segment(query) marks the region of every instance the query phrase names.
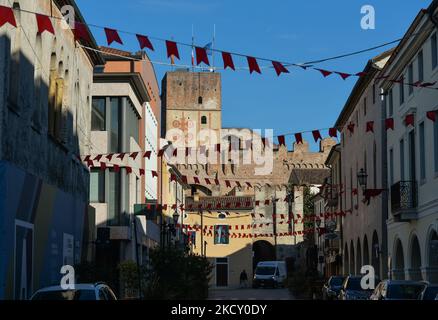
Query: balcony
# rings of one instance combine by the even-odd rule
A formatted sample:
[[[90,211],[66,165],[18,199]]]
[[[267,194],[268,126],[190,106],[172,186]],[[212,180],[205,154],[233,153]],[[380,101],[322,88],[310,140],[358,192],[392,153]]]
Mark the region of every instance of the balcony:
[[[401,181],[391,186],[391,205],[392,213],[394,217],[397,222],[406,222],[417,219],[418,194],[417,183],[416,181]]]

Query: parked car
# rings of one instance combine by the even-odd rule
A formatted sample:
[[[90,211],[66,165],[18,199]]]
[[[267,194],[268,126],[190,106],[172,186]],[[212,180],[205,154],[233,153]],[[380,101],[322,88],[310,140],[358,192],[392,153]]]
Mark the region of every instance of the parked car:
[[[322,291],[323,300],[333,300],[337,298],[340,292],[343,282],[345,278],[344,276],[333,276],[329,278],[329,279],[324,285]]]
[[[380,282],[369,299],[374,300],[418,300],[420,295],[427,285],[423,282],[416,281],[398,280],[385,280]]]
[[[351,275],[344,279],[338,298],[340,300],[368,300],[373,292],[373,289],[362,289],[361,282],[362,276]]]
[[[287,272],[286,265],[284,261],[260,261],[257,265],[255,272],[254,271],[253,286],[255,288],[268,286],[273,287],[284,286],[284,282],[287,277]]]
[[[419,297],[420,300],[436,300],[436,299],[438,296],[438,285],[427,285],[420,294]]]
[[[30,300],[82,300],[97,301],[101,300],[108,301],[117,300],[116,296],[109,286],[103,283],[98,283],[94,284],[76,284],[75,289],[71,290],[64,290],[59,286],[54,286],[41,289],[34,293]]]

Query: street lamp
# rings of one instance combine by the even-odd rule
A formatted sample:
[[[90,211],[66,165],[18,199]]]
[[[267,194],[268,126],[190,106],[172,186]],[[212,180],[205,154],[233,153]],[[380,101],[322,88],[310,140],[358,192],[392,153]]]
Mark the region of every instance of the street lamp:
[[[203,213],[202,208],[199,204],[200,204],[200,198],[199,193],[195,193],[194,196],[194,202],[198,203],[199,213],[200,213],[201,221],[201,256],[203,257],[205,256],[204,243],[203,232],[204,234],[203,225]]]
[[[367,178],[368,176],[366,172],[362,167],[361,170],[358,172],[357,177],[359,183],[363,190],[365,190],[367,185]]]

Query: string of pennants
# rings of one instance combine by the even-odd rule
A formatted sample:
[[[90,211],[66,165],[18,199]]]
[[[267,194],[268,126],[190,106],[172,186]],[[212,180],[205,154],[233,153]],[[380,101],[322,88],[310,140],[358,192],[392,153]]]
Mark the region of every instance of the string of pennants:
[[[76,21],[72,30],[76,40],[91,42],[87,27],[94,27],[102,29],[105,34],[108,46],[116,43],[123,45],[124,43],[119,33],[135,35],[141,50],[147,49],[152,51],[156,51],[151,39],[162,41],[165,43],[167,58],[181,60],[178,45],[192,47],[196,54],[196,65],[204,64],[210,67],[210,62],[208,56],[210,51],[219,52],[222,57],[224,69],[236,70],[233,56],[245,57],[250,74],[255,73],[262,73],[259,65],[258,60],[270,62],[271,66],[279,77],[283,73],[291,73],[286,67],[296,67],[305,70],[311,69],[317,71],[325,78],[332,75],[336,75],[345,80],[351,77],[361,77],[368,74],[364,72],[350,73],[317,68],[309,64],[299,64],[255,57],[238,53],[234,53],[211,48],[203,47],[170,40],[160,39],[155,37],[151,37],[143,34],[123,31],[112,28],[93,25],[89,25]],[[35,15],[35,21],[37,25],[39,34],[46,32],[55,35],[55,30],[51,19],[56,19],[61,20],[61,18],[46,15],[21,9],[16,9],[25,12],[30,13]],[[16,28],[17,24],[15,17],[13,8],[4,6],[0,6],[0,27],[6,24],[8,24]],[[435,84],[425,83],[417,83],[411,85],[426,87],[431,87]],[[401,82],[398,78],[395,82]]]
[[[100,161],[105,158],[109,163],[114,159],[119,159],[123,161],[125,157],[135,160],[140,157],[151,159],[152,151],[141,152],[137,151],[136,152],[114,153],[92,155],[78,156],[78,159],[86,163],[88,167],[94,167],[94,163],[95,161],[99,162],[101,167],[105,168],[106,163]],[[318,130],[306,131],[294,134],[297,145],[303,143],[303,133],[311,132],[316,143],[323,138],[320,132],[324,129],[316,129]],[[185,152],[185,156],[187,157],[191,155],[193,150],[197,150],[196,148],[186,147],[184,151],[180,148],[169,149],[172,156],[177,157],[179,152]],[[411,113],[406,115],[403,120],[405,126],[415,126],[415,114]],[[394,118],[386,118],[384,121],[385,130],[395,130],[395,122]],[[334,138],[338,138],[338,131],[340,131],[344,128],[338,128],[334,127],[328,129],[328,136]],[[367,121],[365,128],[365,133],[374,133],[374,121]],[[426,112],[426,117],[430,120],[434,122],[437,120],[437,110]],[[286,146],[286,136],[289,136],[293,134],[277,135],[278,143],[281,146]],[[355,132],[356,124],[351,122],[347,126],[348,131],[352,134]],[[222,144],[211,145],[217,153],[222,151]],[[207,148],[206,144],[199,147],[200,154],[206,154]],[[237,150],[236,144],[229,143],[231,144],[227,144],[229,151]],[[253,140],[248,140],[245,144],[247,149],[253,148]],[[158,157],[162,157],[166,151],[167,146],[158,151]],[[264,147],[270,142],[265,138],[261,138],[261,142]],[[157,172],[153,172],[153,176],[157,176]]]
[[[262,233],[257,234],[249,233],[227,232],[213,232],[213,230],[205,231],[203,236],[211,236],[225,238],[229,237],[232,238],[259,238],[279,237],[293,236],[310,234],[315,232],[315,230],[321,235],[325,234],[326,230],[323,228],[307,228],[297,231],[289,232],[267,233],[262,234]]]

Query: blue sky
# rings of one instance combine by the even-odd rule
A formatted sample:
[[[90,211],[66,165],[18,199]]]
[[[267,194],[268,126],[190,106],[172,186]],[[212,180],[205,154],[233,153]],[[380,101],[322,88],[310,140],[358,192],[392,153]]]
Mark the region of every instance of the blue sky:
[[[102,1],[76,0],[88,23],[105,26],[166,39],[190,43],[193,24],[195,32],[195,44],[204,45],[212,40],[213,25],[216,24],[216,49],[298,63],[341,54],[370,47],[402,37],[419,10],[428,6],[431,0],[402,1],[398,0],[339,0],[335,1],[317,0],[310,1],[206,0],[110,0]],[[265,70],[262,75],[255,74],[251,75],[246,71],[222,71],[223,127],[245,127],[257,129],[273,128],[275,135],[329,127],[333,125],[357,78],[351,78],[344,81],[337,76],[324,79],[317,71],[304,71],[293,67],[291,74],[278,77],[273,70]],[[354,73],[362,70],[368,60],[386,49],[380,49],[353,57],[319,64],[320,68]],[[362,16],[360,10],[363,5],[373,5],[376,12],[376,30],[363,30],[360,25]],[[132,35],[121,34],[124,46],[116,44],[112,47],[133,51],[139,50],[136,40]],[[153,41],[156,51],[149,54],[152,61],[167,61],[163,42]],[[180,48],[181,63],[190,64],[191,58],[190,49]],[[103,30],[91,28],[99,44],[106,45]],[[169,67],[155,66],[159,82]],[[246,60],[235,58],[235,65],[246,67]],[[222,59],[218,56],[215,63],[222,65]],[[305,136],[308,141],[312,136]]]

